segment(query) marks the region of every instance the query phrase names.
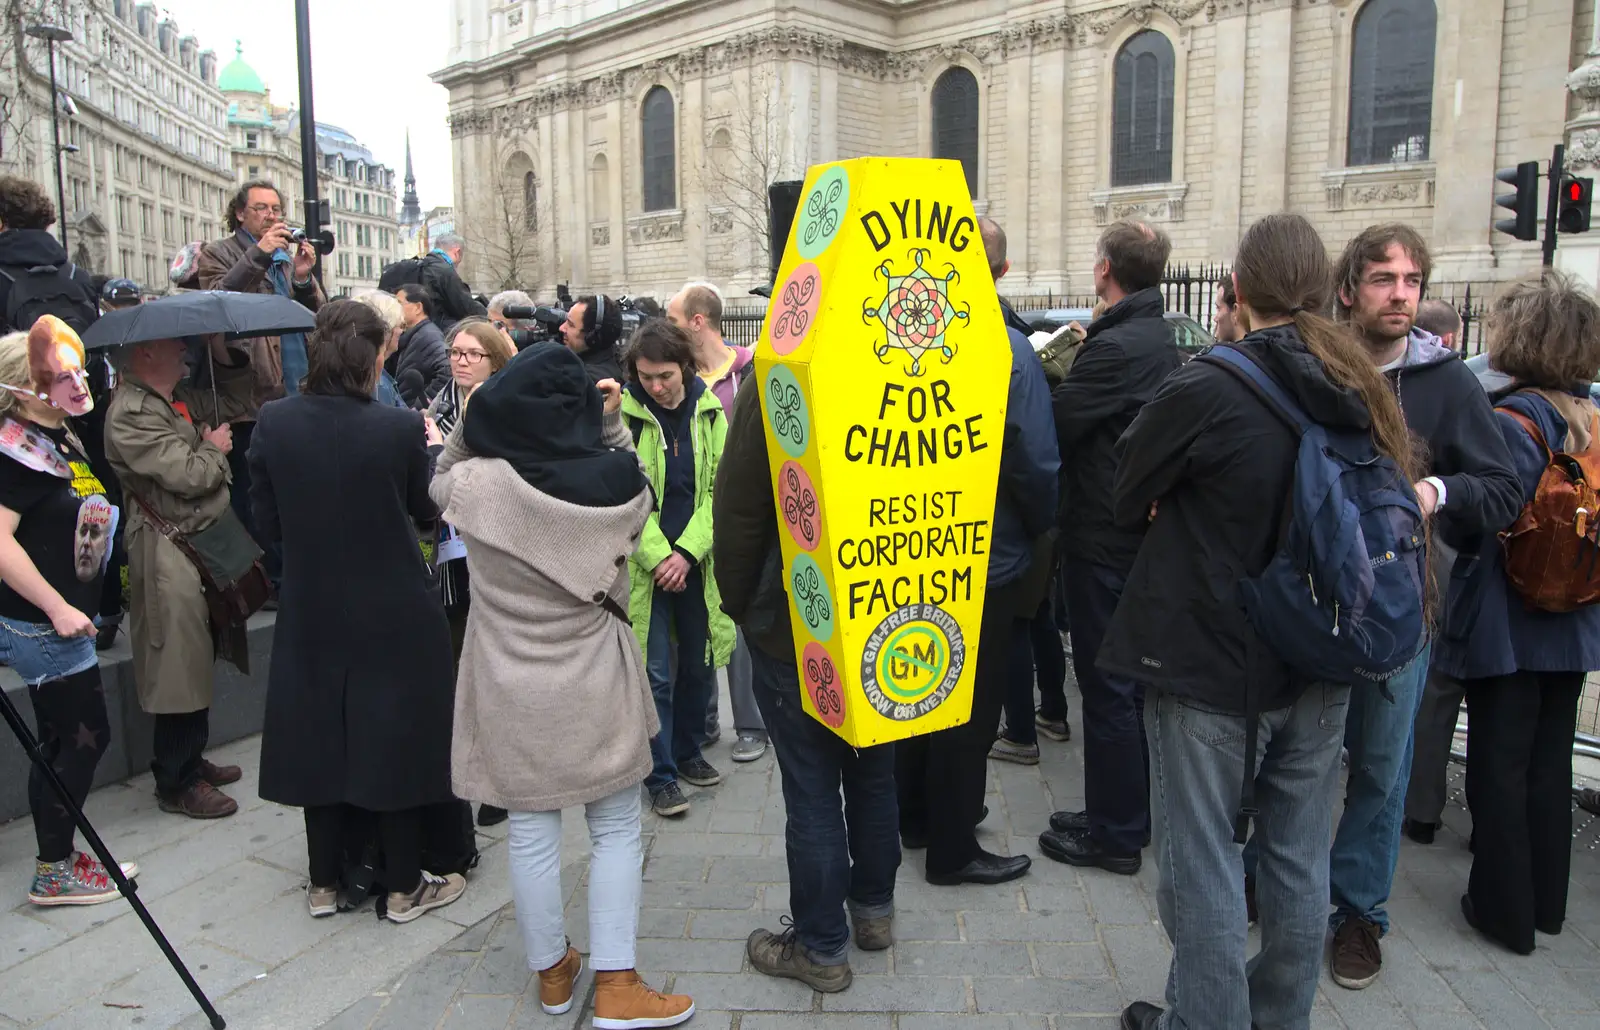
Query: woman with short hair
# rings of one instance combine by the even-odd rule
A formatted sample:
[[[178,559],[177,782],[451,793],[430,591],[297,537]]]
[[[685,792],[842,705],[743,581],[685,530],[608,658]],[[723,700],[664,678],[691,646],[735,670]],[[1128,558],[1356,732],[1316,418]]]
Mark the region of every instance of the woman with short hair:
[[[390,359],[398,350],[400,338],[405,329],[403,310],[399,301],[392,295],[381,290],[369,289],[352,294],[351,299],[372,309],[384,323],[388,332],[381,356],[384,365],[380,367],[380,371],[375,393],[378,402],[393,407],[410,407],[403,398],[395,380],[386,367]]]
[[[1572,748],[1579,702],[1587,672],[1600,670],[1600,604],[1560,612],[1537,609],[1519,594],[1506,575],[1506,554],[1496,532],[1463,543],[1451,575],[1445,623],[1435,646],[1433,669],[1463,681],[1469,713],[1467,796],[1473,819],[1475,850],[1468,890],[1460,901],[1467,921],[1486,936],[1523,955],[1535,950],[1535,932],[1559,934],[1565,918],[1571,855],[1571,804]],[[1486,318],[1490,366],[1511,378],[1511,384],[1490,395],[1527,503],[1533,500],[1553,451],[1600,456],[1596,443],[1597,417],[1589,386],[1600,372],[1600,305],[1570,276],[1550,269],[1509,286],[1492,302]]]
[[[418,548],[415,524],[439,517],[428,494],[429,466],[422,419],[414,412],[378,404],[373,397],[389,328],[370,306],[339,299],[320,308],[302,392],[263,407],[249,453],[255,522],[267,539],[283,543],[283,603],[275,628],[261,755],[260,797],[305,810],[310,872],[308,903],[313,917],[335,913],[344,865],[343,843],[350,807],[375,813],[382,844],[387,919],[404,923],[459,898],[467,885],[460,874],[437,876],[422,867],[423,807],[452,800],[449,772],[453,683],[448,625]]]

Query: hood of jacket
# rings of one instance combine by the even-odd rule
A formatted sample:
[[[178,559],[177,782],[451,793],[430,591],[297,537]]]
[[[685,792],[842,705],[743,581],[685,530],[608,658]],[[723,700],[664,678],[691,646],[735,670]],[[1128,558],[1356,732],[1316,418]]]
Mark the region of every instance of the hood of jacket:
[[[61,265],[68,261],[68,256],[55,236],[44,230],[22,229],[0,231],[0,265],[11,266]]]
[[[655,416],[651,408],[648,392],[639,384],[630,382],[624,387],[621,412],[626,417],[656,421]],[[704,415],[707,411],[720,410],[722,404],[699,377],[695,375],[687,385],[683,404],[689,405],[696,416]]]
[[[1292,394],[1312,419],[1325,425],[1356,430],[1365,430],[1371,427],[1370,414],[1358,391],[1351,387],[1338,384],[1329,379],[1323,365],[1310,351],[1292,324],[1255,331],[1233,346],[1243,350],[1265,367],[1277,382]]]
[[[1461,359],[1458,353],[1445,347],[1437,336],[1414,326],[1407,338],[1406,350],[1399,364],[1387,370],[1386,374],[1393,377],[1402,370],[1408,375],[1420,371],[1445,365]]]
[[[1087,329],[1086,343],[1107,330],[1131,320],[1142,318],[1164,318],[1164,297],[1159,287],[1150,287],[1125,296],[1122,300],[1111,306],[1097,319]]]

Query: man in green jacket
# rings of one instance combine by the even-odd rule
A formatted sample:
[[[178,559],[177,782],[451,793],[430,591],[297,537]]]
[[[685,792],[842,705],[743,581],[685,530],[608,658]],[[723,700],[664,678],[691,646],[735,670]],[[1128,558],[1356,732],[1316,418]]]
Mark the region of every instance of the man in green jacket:
[[[690,808],[677,783],[679,779],[704,788],[721,782],[721,774],[704,759],[697,741],[716,689],[715,669],[728,663],[734,644],[734,625],[722,611],[716,582],[710,568],[712,543],[712,491],[727,432],[723,406],[698,377],[692,342],[682,330],[665,320],[651,320],[638,329],[625,356],[626,385],[621,411],[656,496],[656,507],[648,519],[631,562],[630,614],[643,650],[661,727],[651,746],[655,767],[646,782],[656,814],[679,816]]]

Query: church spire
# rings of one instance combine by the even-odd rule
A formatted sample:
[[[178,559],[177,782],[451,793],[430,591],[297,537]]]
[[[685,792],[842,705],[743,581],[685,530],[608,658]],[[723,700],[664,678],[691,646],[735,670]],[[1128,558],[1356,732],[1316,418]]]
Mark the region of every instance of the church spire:
[[[405,187],[399,221],[403,225],[411,226],[420,224],[422,220],[420,205],[416,190],[416,182],[414,174],[409,136],[409,129],[406,130],[406,165],[404,183]]]

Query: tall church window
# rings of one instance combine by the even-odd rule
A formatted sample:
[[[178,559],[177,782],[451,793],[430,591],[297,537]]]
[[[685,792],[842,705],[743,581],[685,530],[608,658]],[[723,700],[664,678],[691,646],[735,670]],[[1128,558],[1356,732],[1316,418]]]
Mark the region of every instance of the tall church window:
[[[670,210],[676,206],[675,181],[675,125],[673,97],[665,87],[656,86],[647,93],[643,102],[641,114],[643,203],[644,211]]]
[[[1347,164],[1352,166],[1422,161],[1428,159],[1431,128],[1436,14],[1433,0],[1370,0],[1358,12],[1353,30]]]
[[[958,160],[962,163],[969,193],[976,197],[979,153],[979,88],[975,76],[966,68],[952,67],[943,73],[935,83],[932,94],[933,157]]]
[[[531,232],[537,230],[538,224],[537,183],[534,171],[529,171],[524,174],[522,187],[523,193],[523,220],[526,230]]]
[[[1170,40],[1158,30],[1143,30],[1130,37],[1115,57],[1113,91],[1112,185],[1116,187],[1171,181],[1173,156],[1173,119],[1176,57]]]

